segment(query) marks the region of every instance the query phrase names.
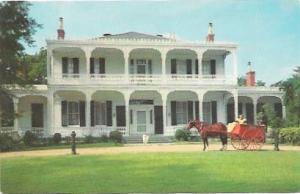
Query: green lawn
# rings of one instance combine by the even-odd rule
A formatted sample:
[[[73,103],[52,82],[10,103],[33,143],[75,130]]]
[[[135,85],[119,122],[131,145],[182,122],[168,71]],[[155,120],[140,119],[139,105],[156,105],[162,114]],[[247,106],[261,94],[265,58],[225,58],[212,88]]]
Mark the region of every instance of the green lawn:
[[[212,151],[203,153],[154,153],[106,155],[80,156],[72,156],[40,157],[32,158],[28,157],[10,158],[2,159],[1,164],[1,189],[3,193],[20,192],[32,193],[59,192],[77,193],[96,192],[110,193],[113,192],[295,192],[300,191],[300,153],[289,151],[275,152],[271,151],[245,152],[230,151],[226,152],[216,152]]]

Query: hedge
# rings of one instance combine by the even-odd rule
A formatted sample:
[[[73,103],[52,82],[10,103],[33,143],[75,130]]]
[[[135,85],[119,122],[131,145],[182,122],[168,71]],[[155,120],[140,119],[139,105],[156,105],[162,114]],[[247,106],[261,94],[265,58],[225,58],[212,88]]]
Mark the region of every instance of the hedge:
[[[300,145],[300,127],[287,127],[289,128],[284,128],[280,129],[279,135],[280,139],[281,142],[284,143],[290,143],[294,145]]]

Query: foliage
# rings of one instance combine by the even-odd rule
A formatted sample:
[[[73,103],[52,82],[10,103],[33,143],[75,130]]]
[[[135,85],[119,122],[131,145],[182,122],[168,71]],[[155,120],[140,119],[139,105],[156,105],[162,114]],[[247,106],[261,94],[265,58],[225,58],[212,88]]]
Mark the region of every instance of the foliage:
[[[245,86],[246,82],[245,76],[242,76],[238,77],[238,86]]]
[[[285,91],[285,102],[286,108],[287,124],[290,126],[300,126],[300,66],[299,66],[295,68],[294,73],[291,77],[284,81],[281,81],[274,84],[271,86],[276,86],[281,88],[281,89]]]
[[[274,152],[269,151],[253,152],[217,152],[213,151],[205,153],[200,153],[200,146],[198,151],[187,153],[146,153],[104,154],[100,157],[97,155],[79,155],[74,158],[70,155],[38,157],[24,157],[2,158],[1,165],[1,191],[4,193],[36,193],[229,193],[233,192],[238,193],[278,193],[282,192],[289,193],[299,192],[300,188],[299,182],[300,178],[299,170],[300,154],[294,151]]]
[[[283,143],[290,143],[294,145],[300,145],[300,127],[290,127],[288,128],[282,128],[280,131],[279,135],[280,139],[282,142]]]
[[[109,135],[109,137],[113,142],[118,143],[122,143],[123,138],[122,133],[117,130],[113,131],[111,131]]]
[[[104,134],[105,135],[103,135],[99,138],[99,142],[108,142],[109,141],[109,137],[108,136]]]
[[[188,141],[190,139],[191,133],[189,130],[185,129],[177,129],[175,133],[175,136],[176,140],[183,141]]]
[[[266,115],[268,126],[272,126],[270,127],[277,129],[283,126],[284,124],[284,123],[283,119],[280,118],[276,116],[275,110],[274,109],[272,105],[268,103],[264,104],[263,107],[264,113],[259,113],[258,116],[260,116],[264,114]]]
[[[95,143],[96,142],[96,138],[91,135],[87,135],[89,136],[85,136],[84,140],[84,144],[85,143],[91,144],[89,143]]]
[[[12,150],[13,146],[14,148],[14,143],[12,137],[6,134],[0,134],[0,152],[3,152]]]
[[[45,84],[46,82],[47,70],[46,66],[47,62],[47,51],[46,49],[42,47],[39,52],[33,55],[25,55],[24,60],[24,64],[26,68],[25,76],[26,82],[26,83],[31,84]]]
[[[55,133],[53,136],[53,140],[54,144],[57,144],[61,143],[62,139],[61,134],[59,133]]]
[[[38,143],[38,139],[37,135],[32,132],[28,130],[29,131],[26,131],[24,136],[23,139],[24,144],[28,146],[32,146]]]
[[[257,86],[265,86],[266,84],[266,83],[260,80],[257,80],[256,85]]]
[[[37,28],[42,27],[35,20],[28,15],[29,7],[31,4],[27,2],[17,1],[5,1],[0,3],[0,66],[0,84],[9,83],[17,83],[21,84],[22,80],[19,75],[21,71],[17,71],[24,68],[20,60],[24,55],[24,44],[29,46],[33,46],[34,41],[32,37],[35,33]]]

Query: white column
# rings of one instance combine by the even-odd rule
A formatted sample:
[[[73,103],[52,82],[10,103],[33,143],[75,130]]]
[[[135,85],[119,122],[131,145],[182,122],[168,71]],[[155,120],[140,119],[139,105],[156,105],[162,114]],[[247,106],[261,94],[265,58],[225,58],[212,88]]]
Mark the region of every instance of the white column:
[[[47,98],[47,122],[48,120],[47,125],[47,131],[48,135],[52,135],[51,132],[53,131],[54,123],[53,112],[54,102],[53,93],[51,92],[49,92]]]
[[[131,131],[130,130],[130,115],[129,102],[131,93],[130,91],[126,91],[122,94],[124,95],[125,105],[125,109],[126,125],[126,130],[125,134],[128,135],[130,135]]]
[[[126,49],[127,50],[123,50],[124,60],[124,74],[127,81],[129,80],[129,60],[130,50]]]
[[[86,63],[86,76],[88,80],[90,76],[89,77],[90,73],[90,62],[91,52],[88,50],[85,51]]]
[[[91,111],[90,107],[91,97],[90,93],[86,93],[86,114],[85,112],[86,118],[86,127],[91,127],[91,120],[90,115],[91,117]]]
[[[167,98],[168,92],[161,92],[162,99],[162,103],[163,119],[163,133],[165,134],[168,124],[166,123],[168,123],[167,120]]]
[[[235,80],[237,80],[238,76],[238,69],[237,65],[238,67],[237,60],[237,51],[235,50],[232,51],[233,59],[233,69],[234,67],[233,72],[234,76],[233,74]]]
[[[165,76],[166,74],[166,60],[167,50],[162,50],[160,51],[161,55],[162,67],[162,76]]]
[[[236,89],[234,92],[234,107],[235,115],[234,113],[235,116],[235,120],[238,116],[238,93]]]
[[[198,74],[199,76],[197,77],[202,78],[202,60],[204,51],[199,51],[197,52],[198,66]]]
[[[257,118],[256,120],[257,114],[257,98],[254,98],[253,101],[253,110],[254,124],[257,124]]]
[[[203,121],[203,100],[205,92],[203,91],[196,93],[198,94],[199,108],[199,118],[200,116],[199,120],[202,121]]]
[[[17,98],[13,98],[14,111],[15,115],[17,113],[19,113],[19,99]],[[14,129],[15,131],[19,131],[19,118],[16,116],[14,116]]]

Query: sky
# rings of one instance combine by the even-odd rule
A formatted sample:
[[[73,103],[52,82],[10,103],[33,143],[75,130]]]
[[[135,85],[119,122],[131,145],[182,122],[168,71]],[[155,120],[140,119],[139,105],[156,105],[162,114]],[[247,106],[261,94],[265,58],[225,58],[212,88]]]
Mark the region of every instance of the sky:
[[[233,42],[238,44],[238,71],[240,76],[245,75],[248,61],[252,62],[252,69],[256,71],[257,80],[261,80],[267,83],[268,85],[287,78],[291,76],[296,66],[300,66],[300,0],[201,0],[161,1],[128,1],[91,1],[87,2],[73,1],[68,1],[62,2],[56,1],[48,2],[50,1],[33,2],[28,15],[33,18],[39,23],[43,25],[43,29],[38,29],[33,38],[36,42],[34,47],[26,47],[26,52],[32,54],[38,51],[40,47],[45,47],[46,43],[45,40],[51,38],[55,39],[57,35],[58,21],[58,17],[64,17],[64,26],[67,39],[85,39],[100,36],[105,33],[109,33],[113,34],[134,31],[151,34],[167,34],[173,32],[178,37],[185,40],[198,41],[204,41],[206,36],[208,23],[212,22],[214,26],[215,40]]]

